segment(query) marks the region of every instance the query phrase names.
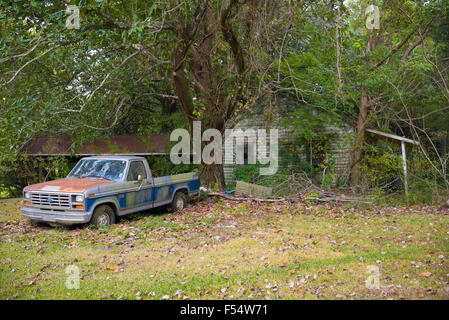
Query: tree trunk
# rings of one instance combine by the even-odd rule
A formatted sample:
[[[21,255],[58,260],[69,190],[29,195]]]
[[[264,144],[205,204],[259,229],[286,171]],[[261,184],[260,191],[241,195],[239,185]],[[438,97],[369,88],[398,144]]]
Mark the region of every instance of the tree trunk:
[[[203,163],[200,168],[201,176],[201,184],[204,185],[209,188],[214,188],[218,187],[220,190],[224,190],[225,186],[224,172],[222,164],[215,164],[207,165]]]
[[[357,126],[357,134],[354,146],[352,159],[351,178],[351,186],[358,187],[360,183],[360,161],[362,160],[363,150],[362,150],[365,140],[365,128],[366,130],[368,112],[370,103],[368,99],[367,89],[365,85],[362,84],[361,89],[361,93]],[[375,33],[371,30],[369,34],[367,44],[365,50],[365,54],[366,72],[369,73],[370,67],[369,68],[370,63],[369,54],[375,48],[376,44]]]
[[[226,122],[234,116],[234,112],[237,105],[245,105],[244,95],[246,67],[243,48],[233,29],[233,22],[243,3],[237,0],[230,0],[220,13],[214,11],[215,6],[208,1],[198,1],[195,12],[186,26],[185,16],[177,15],[178,23],[175,28],[175,32],[178,39],[173,49],[172,62],[173,69],[172,78],[172,86],[178,97],[182,111],[188,118],[191,131],[193,126],[193,121],[201,121],[202,129],[216,129],[223,134]],[[225,187],[223,164],[213,164],[209,165],[201,163],[200,167],[202,184],[211,187],[217,187],[221,189]],[[217,45],[217,39],[220,35],[229,46],[230,50]],[[225,54],[233,63],[222,63],[218,56]]]
[[[351,174],[351,182],[352,186],[358,186],[360,182],[360,162],[362,158],[362,149],[364,144],[365,138],[365,134],[366,124],[368,112],[368,98],[366,88],[362,86],[361,93],[361,97],[360,101],[357,128],[357,136],[355,142],[353,154]]]

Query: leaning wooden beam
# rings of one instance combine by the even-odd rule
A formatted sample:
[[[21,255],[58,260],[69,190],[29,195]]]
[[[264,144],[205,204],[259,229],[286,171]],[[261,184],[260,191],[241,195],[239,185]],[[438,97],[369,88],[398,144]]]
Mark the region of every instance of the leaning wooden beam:
[[[366,131],[371,133],[379,135],[390,138],[408,143],[416,145],[420,145],[420,143],[421,142],[417,141],[403,137],[388,133],[377,130],[371,129],[366,129]]]

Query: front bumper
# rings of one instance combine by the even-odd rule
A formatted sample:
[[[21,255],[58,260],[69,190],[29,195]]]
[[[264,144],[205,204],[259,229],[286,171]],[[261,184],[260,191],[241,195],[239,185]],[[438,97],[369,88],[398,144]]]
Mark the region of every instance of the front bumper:
[[[32,220],[35,221],[49,222],[65,224],[76,224],[85,223],[90,222],[91,214],[87,212],[71,211],[64,211],[42,210],[38,208],[24,207],[20,210],[23,216]]]

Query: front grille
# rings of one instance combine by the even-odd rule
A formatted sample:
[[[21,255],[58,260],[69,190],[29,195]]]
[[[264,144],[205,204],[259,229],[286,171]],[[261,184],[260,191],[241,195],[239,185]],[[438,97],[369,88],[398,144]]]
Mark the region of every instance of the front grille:
[[[68,194],[48,193],[36,193],[32,192],[31,195],[31,205],[48,208],[70,208],[70,195]]]

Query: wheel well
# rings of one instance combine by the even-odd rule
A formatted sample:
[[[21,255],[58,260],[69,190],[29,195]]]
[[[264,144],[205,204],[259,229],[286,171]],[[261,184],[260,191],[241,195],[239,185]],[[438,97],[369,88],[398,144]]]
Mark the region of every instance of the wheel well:
[[[181,189],[177,189],[175,193],[176,194],[178,192],[182,192],[186,195],[188,195],[188,189],[186,188],[179,188]]]
[[[104,203],[100,203],[96,205],[95,206],[93,212],[97,209],[97,207],[101,206],[102,205],[107,205],[114,211],[114,215],[117,216],[117,209],[115,203],[111,202],[102,202]]]

